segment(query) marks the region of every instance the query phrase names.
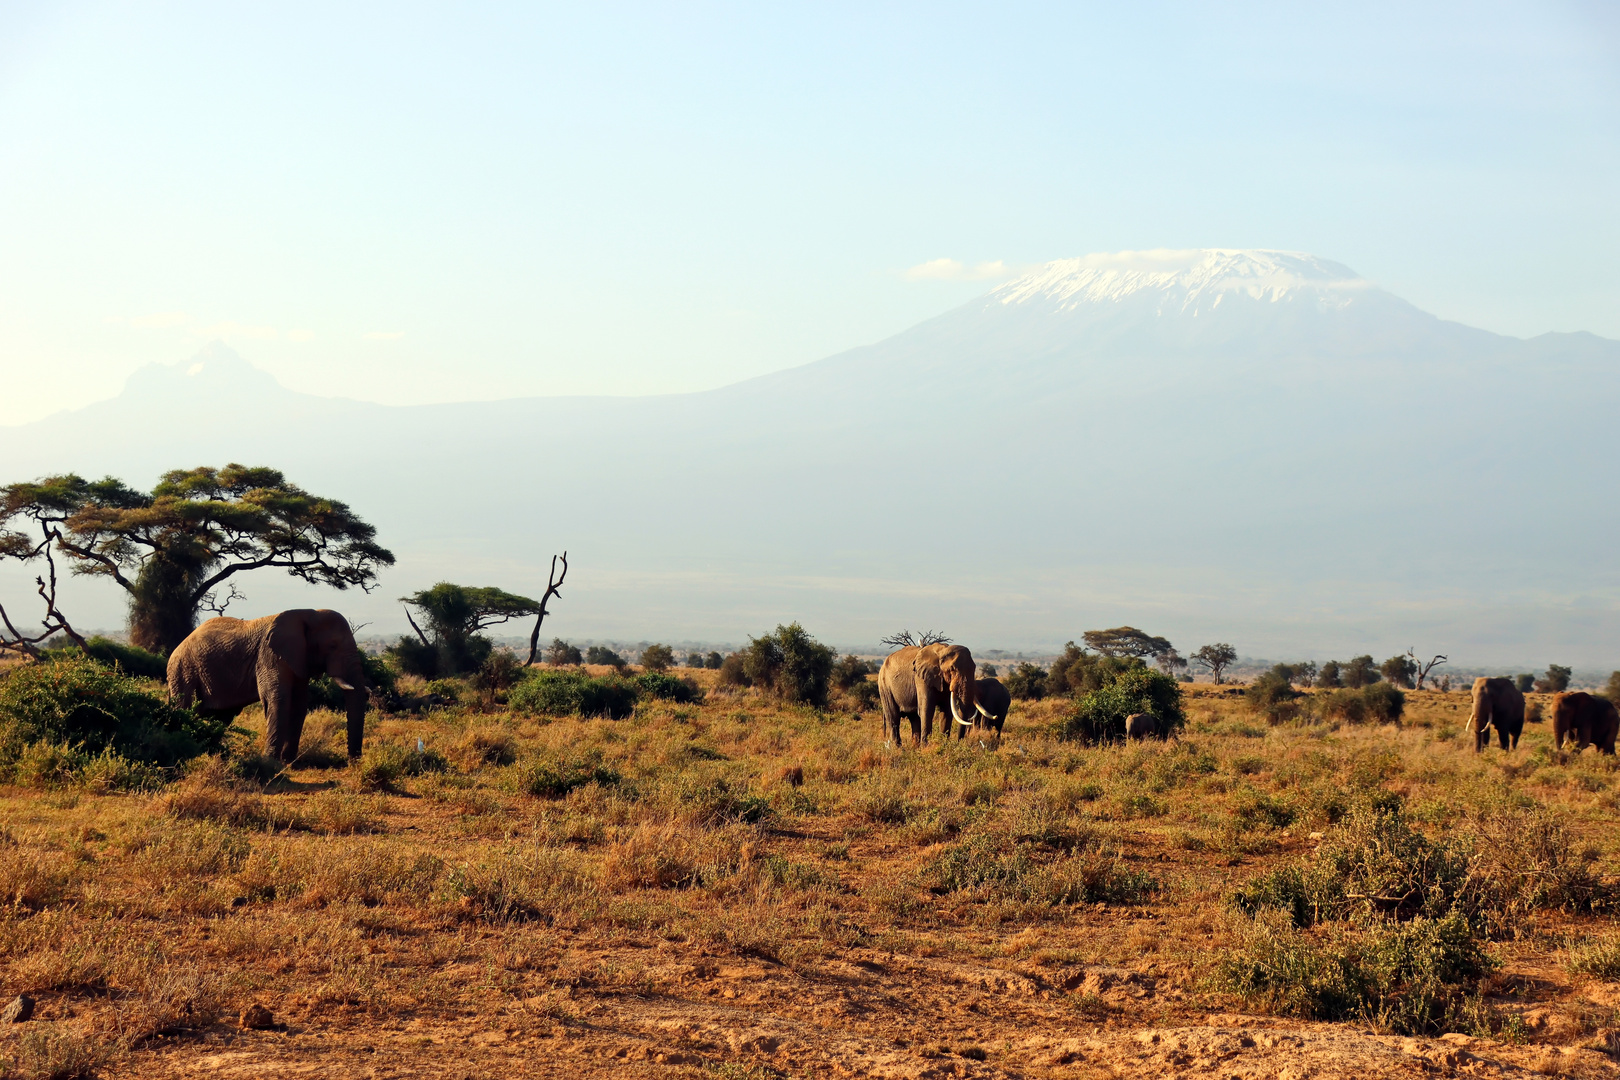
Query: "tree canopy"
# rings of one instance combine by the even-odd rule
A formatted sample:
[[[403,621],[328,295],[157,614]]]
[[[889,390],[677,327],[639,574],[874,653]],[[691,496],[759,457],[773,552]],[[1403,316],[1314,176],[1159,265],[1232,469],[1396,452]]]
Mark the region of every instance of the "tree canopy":
[[[1237,659],[1237,653],[1234,647],[1227,643],[1215,643],[1203,646],[1193,655],[1192,660],[1210,672],[1216,685],[1222,683],[1225,668]]]
[[[1166,638],[1153,636],[1133,627],[1123,626],[1117,628],[1084,632],[1082,637],[1087,647],[1105,656],[1155,657],[1175,651]]]
[[[370,591],[380,566],[393,565],[394,556],[375,542],[375,530],[340,501],[312,494],[288,482],[278,469],[231,464],[221,469],[205,467],[167,472],[151,493],[144,493],[111,476],[92,482],[72,473],[0,488],[0,556],[31,560],[51,545],[71,559],[73,572],[109,578],[130,595],[129,631],[134,645],[167,653],[195,628],[201,608],[224,609],[214,591],[244,571],[277,568],[308,582],[344,589],[353,586]]]
[[[430,677],[454,675],[477,669],[489,657],[494,644],[478,632],[513,619],[539,614],[541,606],[538,601],[494,587],[472,587],[443,582],[400,599],[407,607],[407,617],[419,640],[414,642],[406,636],[393,649],[405,669]],[[409,614],[415,607],[427,629]]]

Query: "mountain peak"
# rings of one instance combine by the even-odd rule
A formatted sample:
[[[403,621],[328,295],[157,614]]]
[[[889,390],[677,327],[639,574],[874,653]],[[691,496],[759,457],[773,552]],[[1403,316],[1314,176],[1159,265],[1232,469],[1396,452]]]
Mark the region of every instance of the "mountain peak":
[[[992,291],[991,297],[1003,305],[1044,304],[1059,310],[1070,310],[1085,304],[1119,303],[1135,296],[1151,297],[1163,311],[1167,305],[1195,314],[1202,308],[1213,309],[1228,297],[1272,303],[1308,299],[1324,307],[1343,307],[1373,286],[1345,266],[1304,253],[1255,249],[1159,250],[1090,255],[1051,262]]]
[[[172,364],[149,364],[133,373],[128,380],[124,393],[138,397],[153,396],[191,400],[206,397],[274,394],[287,393],[272,375],[255,366],[223,342],[215,340],[189,358]]]

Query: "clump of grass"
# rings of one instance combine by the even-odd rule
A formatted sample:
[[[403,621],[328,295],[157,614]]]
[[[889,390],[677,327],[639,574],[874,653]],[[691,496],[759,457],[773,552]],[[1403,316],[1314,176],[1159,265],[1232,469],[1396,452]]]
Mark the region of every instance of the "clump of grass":
[[[881,824],[904,824],[912,815],[916,809],[907,797],[905,779],[886,771],[868,774],[852,787],[847,803],[848,808],[856,817],[869,822]]]
[[[633,714],[640,689],[634,680],[617,675],[596,677],[579,670],[545,670],[532,673],[519,682],[507,698],[514,712],[555,716],[576,715],[587,717],[606,716],[612,719],[623,719]]]
[[[1005,851],[989,833],[976,832],[951,845],[922,870],[923,881],[936,893],[967,893],[980,900],[1018,900],[1054,905],[1082,903],[1138,903],[1160,888],[1153,876],[1130,868],[1115,854],[1096,851],[1070,852],[1044,864],[1034,859],[1030,845],[1018,844]]]
[[[1372,915],[1325,932],[1302,930],[1284,915],[1257,920],[1242,948],[1226,958],[1221,967],[1221,982],[1249,1002],[1281,1014],[1315,1020],[1362,1020],[1403,1034],[1430,1034],[1480,1028],[1484,1011],[1477,984],[1495,967],[1463,912],[1453,910],[1438,918],[1417,917],[1404,922]]]
[[[502,766],[509,765],[516,760],[518,755],[516,738],[510,728],[503,724],[479,724],[467,728],[456,743],[452,755],[460,766],[467,769],[474,769],[485,766]]]
[[[72,894],[74,882],[72,869],[60,853],[38,851],[18,846],[0,847],[0,903],[13,909],[38,910],[59,905]]]
[[[576,926],[597,912],[599,882],[576,853],[552,848],[527,848],[521,851],[505,850],[483,861],[448,868],[440,894],[456,905],[457,910],[486,922],[503,923],[538,921],[549,925]]]
[[[1587,940],[1569,949],[1566,967],[1571,973],[1589,975],[1607,981],[1620,981],[1620,937],[1608,935],[1592,940]]]
[[[355,781],[361,791],[395,791],[401,778],[444,772],[449,766],[443,755],[431,747],[418,749],[396,744],[383,743],[368,747],[356,766]]]
[[[565,756],[537,755],[515,765],[508,771],[507,784],[515,792],[541,798],[560,799],[577,789],[592,783],[608,786],[619,783],[622,778],[619,773],[603,763],[598,751],[585,754]]]
[[[55,1024],[30,1025],[19,1039],[15,1057],[4,1072],[9,1080],[90,1080],[109,1057],[107,1048],[61,1025]]]

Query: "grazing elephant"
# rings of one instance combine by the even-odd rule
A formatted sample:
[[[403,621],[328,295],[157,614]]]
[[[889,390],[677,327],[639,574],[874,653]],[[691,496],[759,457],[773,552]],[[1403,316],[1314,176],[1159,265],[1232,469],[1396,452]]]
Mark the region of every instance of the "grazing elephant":
[[[1575,742],[1577,749],[1583,749],[1590,744],[1596,745],[1601,753],[1614,754],[1617,731],[1620,727],[1620,716],[1614,703],[1605,698],[1583,692],[1561,692],[1554,695],[1552,709],[1555,746],[1561,750],[1567,740]]]
[[[878,674],[879,696],[884,719],[885,738],[900,746],[900,717],[910,717],[914,747],[932,736],[934,713],[948,701],[951,714],[960,725],[969,724],[965,717],[974,715],[976,702],[975,663],[969,650],[962,646],[939,643],[925,646],[906,646],[886,657]]]
[[[1155,736],[1159,733],[1157,722],[1150,714],[1144,713],[1130,714],[1126,719],[1126,739],[1140,739]]]
[[[1475,735],[1475,753],[1482,751],[1489,742],[1489,728],[1493,723],[1496,728],[1500,749],[1516,748],[1524,724],[1525,704],[1523,695],[1515,686],[1512,679],[1501,677],[1480,677],[1475,680],[1472,693],[1473,706],[1468,729]]]
[[[196,702],[205,711],[233,713],[257,700],[263,703],[267,724],[267,750],[280,761],[288,764],[298,756],[300,739],[308,707],[308,683],[311,677],[327,674],[343,689],[347,718],[347,750],[351,760],[361,755],[368,694],[360,653],[346,618],[333,610],[296,609],[253,620],[219,617],[207,620],[177,646],[168,661],[167,678],[170,697],[185,708]]]
[[[983,678],[975,680],[974,713],[970,727],[977,732],[994,728],[995,745],[999,745],[1003,727],[1011,706],[1011,695],[1005,686],[996,678]],[[965,737],[969,725],[958,719],[954,725],[959,738]]]

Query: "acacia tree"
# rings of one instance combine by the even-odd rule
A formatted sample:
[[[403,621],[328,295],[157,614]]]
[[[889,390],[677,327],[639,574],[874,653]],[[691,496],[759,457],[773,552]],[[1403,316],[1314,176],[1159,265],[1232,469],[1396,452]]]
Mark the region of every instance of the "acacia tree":
[[[478,632],[509,620],[537,614],[542,606],[535,600],[494,587],[471,587],[442,582],[401,599],[406,606],[406,616],[418,640],[403,637],[392,649],[406,670],[429,677],[454,675],[477,669],[490,655],[494,643]],[[428,629],[424,630],[411,614],[413,606],[422,617]]]
[[[279,470],[230,464],[222,469],[207,467],[167,472],[151,493],[143,493],[112,477],[93,482],[71,473],[0,488],[0,557],[38,558],[48,545],[69,558],[73,572],[109,578],[128,593],[130,641],[140,647],[166,654],[190,633],[204,607],[221,612],[237,594],[231,579],[242,572],[275,567],[310,583],[370,591],[379,567],[393,564],[394,556],[375,542],[375,529],[339,501],[311,494],[288,482]],[[218,601],[216,589],[229,585],[230,597]]]
[[[1128,656],[1141,658],[1160,656],[1174,651],[1167,638],[1153,636],[1133,627],[1123,626],[1117,628],[1084,632],[1082,637],[1086,645],[1100,654],[1111,657]]]
[[[1193,655],[1192,660],[1210,672],[1217,685],[1222,684],[1224,669],[1237,659],[1236,650],[1228,643],[1216,643],[1203,646]]]

